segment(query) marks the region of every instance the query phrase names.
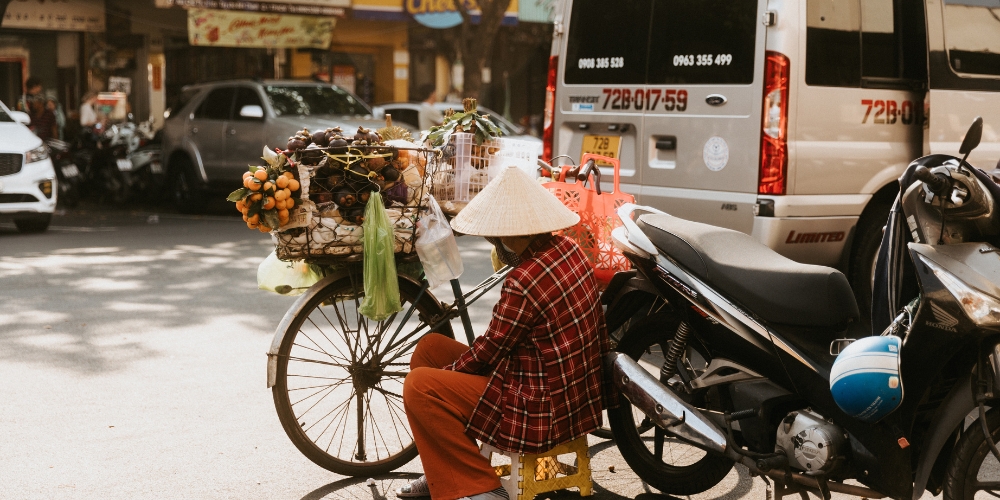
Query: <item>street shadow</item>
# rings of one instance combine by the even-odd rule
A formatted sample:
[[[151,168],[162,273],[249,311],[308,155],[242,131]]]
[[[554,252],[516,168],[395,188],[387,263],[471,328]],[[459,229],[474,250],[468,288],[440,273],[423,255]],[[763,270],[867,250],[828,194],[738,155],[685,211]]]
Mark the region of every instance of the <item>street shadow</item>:
[[[186,338],[194,347],[222,331],[241,331],[249,336],[270,334],[294,299],[257,290],[256,268],[273,248],[269,236],[249,231],[237,218],[192,220],[163,218],[152,224],[143,217],[110,214],[107,221],[116,231],[86,231],[101,225],[59,221],[71,229],[4,239],[0,253],[0,361],[18,361],[65,369],[82,374],[97,374],[125,370],[135,362],[158,356],[157,341]]]
[[[419,477],[421,473],[392,473],[369,479],[354,477],[344,479],[324,485],[310,492],[301,498],[301,500],[343,499],[370,500],[382,500],[395,499],[395,489]]]

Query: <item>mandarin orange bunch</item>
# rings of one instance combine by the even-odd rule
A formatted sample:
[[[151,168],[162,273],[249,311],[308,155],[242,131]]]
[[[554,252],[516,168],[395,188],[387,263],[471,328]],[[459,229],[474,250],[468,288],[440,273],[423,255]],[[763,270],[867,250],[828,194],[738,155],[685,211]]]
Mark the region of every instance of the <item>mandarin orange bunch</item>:
[[[249,171],[243,174],[243,187],[231,193],[227,199],[235,202],[237,210],[241,212],[248,227],[266,233],[285,225],[289,222],[290,210],[300,203],[300,184],[292,171],[273,166],[267,167],[257,167],[251,166]]]

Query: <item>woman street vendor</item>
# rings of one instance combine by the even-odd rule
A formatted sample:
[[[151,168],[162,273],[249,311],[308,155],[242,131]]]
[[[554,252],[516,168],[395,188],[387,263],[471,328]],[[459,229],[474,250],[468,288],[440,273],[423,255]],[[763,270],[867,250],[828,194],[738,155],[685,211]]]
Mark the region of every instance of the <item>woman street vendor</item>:
[[[509,498],[488,459],[480,455],[476,439],[506,451],[537,454],[591,432],[602,424],[601,409],[608,407],[612,393],[603,389],[602,358],[610,347],[594,272],[584,253],[572,239],[551,234],[579,223],[579,217],[519,168],[508,167],[490,183],[452,221],[453,228],[460,233],[485,237],[494,245],[501,261],[514,267],[504,283],[488,329],[470,347],[439,334],[429,334],[419,341],[411,360],[411,371],[405,379],[403,397],[406,413],[426,475],[397,490],[398,497],[430,496],[435,499],[499,500]]]

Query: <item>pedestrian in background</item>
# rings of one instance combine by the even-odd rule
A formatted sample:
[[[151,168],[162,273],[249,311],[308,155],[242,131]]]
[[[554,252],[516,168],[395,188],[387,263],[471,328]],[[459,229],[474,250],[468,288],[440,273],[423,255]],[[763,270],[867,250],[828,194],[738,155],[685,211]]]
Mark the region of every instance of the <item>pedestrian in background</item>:
[[[41,80],[36,77],[29,77],[25,84],[26,91],[16,108],[28,114],[30,118],[29,127],[42,141],[59,137],[59,132],[57,118],[55,112],[56,108],[55,104],[44,96]]]

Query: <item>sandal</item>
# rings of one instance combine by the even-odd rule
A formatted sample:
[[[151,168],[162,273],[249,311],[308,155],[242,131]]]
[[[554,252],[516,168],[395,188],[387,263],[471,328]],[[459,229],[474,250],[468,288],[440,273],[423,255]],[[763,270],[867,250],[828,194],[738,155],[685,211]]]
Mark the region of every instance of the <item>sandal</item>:
[[[395,493],[398,498],[407,498],[430,497],[429,489],[425,475],[421,475],[420,477],[401,487],[396,489]]]

